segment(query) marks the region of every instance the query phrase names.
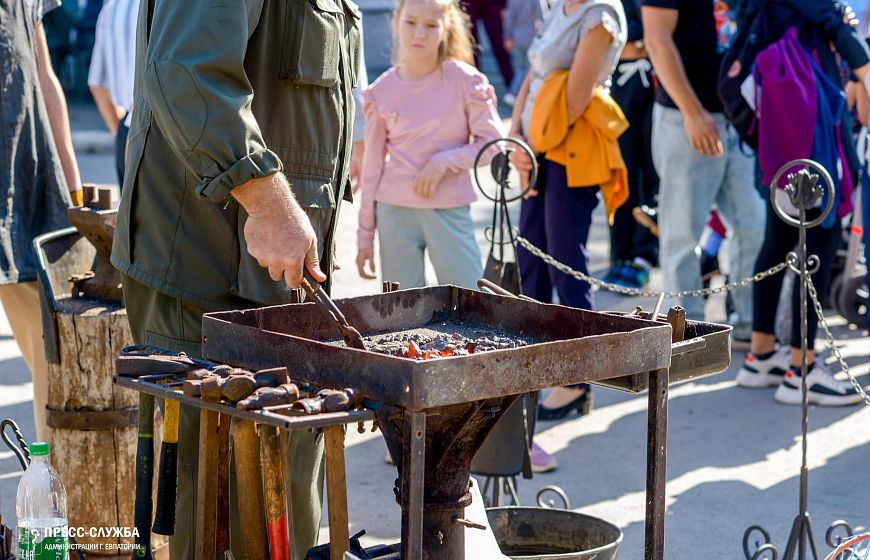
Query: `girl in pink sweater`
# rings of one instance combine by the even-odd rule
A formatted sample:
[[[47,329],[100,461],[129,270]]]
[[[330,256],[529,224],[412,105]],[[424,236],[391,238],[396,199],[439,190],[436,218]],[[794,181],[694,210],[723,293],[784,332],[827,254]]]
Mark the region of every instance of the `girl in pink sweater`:
[[[473,58],[467,17],[454,0],[400,0],[394,19],[394,33],[398,46],[394,66],[374,82],[364,94],[366,126],[361,178],[362,203],[359,216],[357,267],[362,278],[375,279],[373,243],[376,229],[379,233],[382,279],[399,282],[403,288],[425,287],[424,254],[427,248],[439,282],[474,289],[483,272],[469,207],[476,198],[470,172],[477,154],[485,143],[503,136],[495,95],[486,78],[471,65]]]

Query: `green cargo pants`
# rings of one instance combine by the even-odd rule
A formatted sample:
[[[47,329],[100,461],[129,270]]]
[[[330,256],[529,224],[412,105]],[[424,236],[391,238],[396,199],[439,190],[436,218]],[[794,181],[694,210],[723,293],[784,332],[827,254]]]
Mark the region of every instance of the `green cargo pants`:
[[[134,344],[145,344],[176,352],[186,352],[190,357],[201,358],[201,335],[202,315],[208,311],[148,287],[122,274],[123,290]],[[319,443],[314,434],[303,431],[292,431],[288,452],[291,458],[291,480],[293,527],[296,546],[296,558],[304,558],[308,549],[317,544],[323,501],[324,464],[322,439]],[[175,534],[169,539],[170,557],[174,560],[194,560],[197,541],[195,530],[195,506],[198,502],[197,493],[199,422],[200,417],[198,409],[182,404],[180,414],[179,440],[178,489]],[[234,466],[231,461],[230,527],[232,550],[235,558],[242,558],[240,523],[237,505],[239,499],[236,486]],[[252,301],[248,307],[256,306]]]

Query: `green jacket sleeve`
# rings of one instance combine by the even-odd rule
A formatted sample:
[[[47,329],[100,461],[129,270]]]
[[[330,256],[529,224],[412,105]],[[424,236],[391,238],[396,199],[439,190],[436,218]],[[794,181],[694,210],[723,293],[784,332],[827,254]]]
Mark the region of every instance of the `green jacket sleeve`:
[[[156,2],[146,56],[143,89],[151,108],[152,118],[186,166],[199,180],[197,194],[217,202],[224,200],[233,188],[251,179],[263,177],[283,169],[281,161],[265,144],[258,124],[251,111],[253,91],[243,66],[249,37],[256,27],[264,0],[224,0],[218,3],[201,0],[172,1]]]

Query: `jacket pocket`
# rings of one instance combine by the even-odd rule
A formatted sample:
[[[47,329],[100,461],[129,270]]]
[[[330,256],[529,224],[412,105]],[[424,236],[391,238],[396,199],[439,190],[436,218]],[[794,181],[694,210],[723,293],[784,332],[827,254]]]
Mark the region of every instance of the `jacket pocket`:
[[[284,36],[279,77],[295,83],[332,88],[339,86],[339,74],[340,34],[343,26],[344,10],[335,0],[287,0],[287,5],[284,28]]]

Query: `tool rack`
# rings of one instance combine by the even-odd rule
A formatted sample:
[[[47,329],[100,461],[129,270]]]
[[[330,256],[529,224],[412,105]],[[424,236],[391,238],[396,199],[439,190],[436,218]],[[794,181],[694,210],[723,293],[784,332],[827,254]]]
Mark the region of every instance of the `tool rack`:
[[[196,407],[205,412],[217,413],[221,416],[272,428],[271,435],[286,444],[285,438],[290,430],[320,430],[324,438],[331,557],[342,559],[349,546],[344,450],[344,425],[374,420],[377,416],[373,410],[366,408],[341,412],[306,414],[290,410],[291,404],[265,407],[260,410],[240,410],[234,405],[204,401],[198,398],[185,396],[180,389],[186,374],[177,374],[159,374],[135,378],[118,375],[114,375],[114,383],[122,387]],[[197,557],[208,560],[221,551],[217,549],[214,523],[208,523],[209,515],[215,515],[218,504],[200,502],[197,508],[196,527],[206,527],[205,534],[197,544]],[[289,483],[283,478],[290,461],[285,461],[279,473],[283,487],[285,513],[292,521],[292,514],[290,510]],[[283,551],[292,551],[292,526],[287,526],[287,543],[283,543]],[[313,394],[318,390],[301,385],[300,392]],[[259,452],[256,456],[242,458],[256,463],[260,462]],[[267,535],[249,535],[260,539],[262,543],[269,542]],[[240,453],[240,448],[235,446],[234,453]],[[267,547],[266,556],[261,560],[269,560]],[[280,560],[274,553],[271,560]],[[200,453],[202,462],[203,451],[201,446]]]

